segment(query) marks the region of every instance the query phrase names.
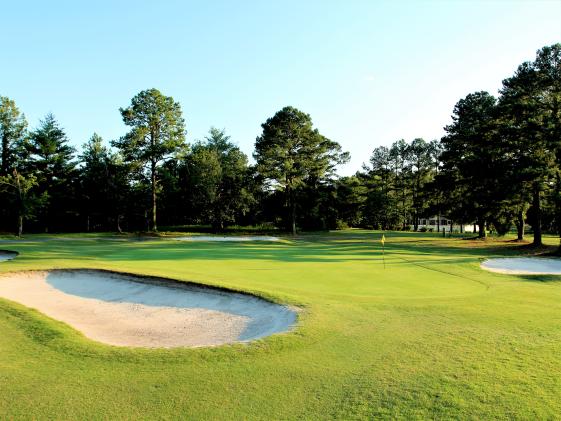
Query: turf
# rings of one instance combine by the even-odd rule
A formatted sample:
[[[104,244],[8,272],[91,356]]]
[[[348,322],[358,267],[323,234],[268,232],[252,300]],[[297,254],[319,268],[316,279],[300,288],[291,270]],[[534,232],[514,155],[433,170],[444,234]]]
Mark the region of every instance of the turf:
[[[555,276],[518,276],[489,273],[478,268],[482,257],[518,254],[526,250],[511,242],[443,239],[429,233],[386,233],[385,269],[380,252],[379,232],[353,230],[320,235],[310,235],[275,243],[192,243],[158,239],[143,241],[114,241],[108,236],[29,237],[25,242],[0,242],[0,248],[17,250],[22,254],[13,261],[0,263],[0,271],[75,267],[100,268],[169,277],[253,292],[303,309],[296,330],[251,343],[202,349],[149,350],[112,347],[93,342],[66,325],[20,305],[0,298],[0,418],[5,419],[345,419],[556,419],[561,413],[561,284]]]

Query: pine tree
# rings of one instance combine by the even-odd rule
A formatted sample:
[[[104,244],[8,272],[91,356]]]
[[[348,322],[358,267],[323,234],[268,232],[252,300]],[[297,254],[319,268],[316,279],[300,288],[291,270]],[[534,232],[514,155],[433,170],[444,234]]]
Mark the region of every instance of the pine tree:
[[[439,187],[448,189],[447,193],[448,199],[453,198],[453,201],[448,200],[449,207],[463,218],[475,220],[479,224],[479,237],[486,237],[486,225],[500,201],[497,188],[497,178],[501,171],[499,163],[501,152],[494,144],[494,116],[496,100],[493,96],[486,92],[477,92],[468,95],[456,104],[452,118],[454,123],[445,127],[447,134],[442,140],[443,149],[442,156],[443,166],[442,171],[439,175]]]
[[[180,105],[170,97],[165,96],[156,89],[150,89],[141,92],[133,98],[129,107],[120,109],[123,122],[132,129],[124,136],[112,144],[121,151],[125,161],[139,167],[148,174],[150,182],[151,210],[151,229],[157,232],[157,204],[158,182],[158,168],[160,164],[186,148],[185,139],[185,125]]]
[[[336,166],[347,161],[349,156],[347,152],[342,152],[340,145],[320,134],[318,130],[313,128],[311,117],[296,108],[288,106],[279,111],[262,125],[263,133],[256,139],[254,156],[256,160],[259,173],[277,187],[283,190],[288,211],[291,231],[295,236],[296,232],[297,190],[309,182],[322,180],[332,175]]]
[[[71,198],[73,198],[72,185],[75,164],[73,160],[74,148],[68,145],[68,138],[52,114],[48,114],[36,130],[32,132],[25,146],[26,159],[23,166],[25,174],[31,174],[37,178],[37,194],[43,198],[44,205],[43,214],[43,224],[47,232],[51,224],[56,223],[64,224],[66,222],[63,215],[71,209]]]
[[[24,115],[18,109],[14,101],[6,97],[0,96],[0,136],[1,144],[0,167],[0,176],[6,176],[10,174],[16,166],[17,157],[21,150],[26,135],[27,123]]]

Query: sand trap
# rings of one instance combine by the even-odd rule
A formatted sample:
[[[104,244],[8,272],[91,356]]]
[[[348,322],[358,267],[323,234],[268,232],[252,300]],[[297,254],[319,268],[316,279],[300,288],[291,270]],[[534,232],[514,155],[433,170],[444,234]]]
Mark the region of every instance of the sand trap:
[[[0,250],[0,262],[2,262],[14,259],[18,254],[17,252],[5,250]]]
[[[208,242],[212,241],[223,242],[236,242],[259,241],[280,241],[279,237],[269,236],[186,236],[182,237],[178,237],[172,238],[179,241],[197,241]]]
[[[65,322],[80,331],[90,339],[113,345],[139,347],[193,347],[217,345],[255,339],[288,330],[296,321],[296,312],[285,306],[279,305],[254,296],[159,279],[145,278],[96,270],[55,270],[44,271],[14,272],[0,275],[0,296],[36,309],[53,318]]]
[[[493,272],[509,274],[554,275],[561,275],[561,259],[549,258],[525,257],[521,257],[517,258],[499,258],[489,259],[480,264],[482,268]]]

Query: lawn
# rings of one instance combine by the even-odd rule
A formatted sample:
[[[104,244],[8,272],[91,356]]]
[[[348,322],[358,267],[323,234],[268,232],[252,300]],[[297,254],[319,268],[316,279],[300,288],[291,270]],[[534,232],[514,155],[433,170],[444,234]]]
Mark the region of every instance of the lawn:
[[[111,347],[93,342],[66,325],[20,305],[0,298],[0,419],[343,419],[403,418],[408,419],[447,418],[472,419],[556,419],[561,413],[561,283],[553,276],[515,276],[490,273],[479,269],[480,260],[489,256],[514,255],[526,250],[511,242],[443,239],[432,233],[386,233],[385,269],[380,254],[379,232],[353,230],[316,235],[306,235],[276,243],[193,243],[153,238],[146,241],[117,241],[107,236],[29,236],[25,242],[0,242],[0,248],[20,251],[18,259],[0,264],[0,271],[55,268],[100,268],[161,276],[245,290],[302,308],[297,329],[248,344],[194,349],[152,350]],[[553,245],[558,239],[546,238]]]

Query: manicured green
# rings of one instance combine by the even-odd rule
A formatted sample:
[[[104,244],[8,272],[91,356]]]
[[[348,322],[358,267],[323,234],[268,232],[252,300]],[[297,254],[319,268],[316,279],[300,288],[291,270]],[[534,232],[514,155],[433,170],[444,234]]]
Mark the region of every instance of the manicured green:
[[[192,243],[161,239],[145,241],[115,241],[106,236],[28,237],[26,242],[0,243],[0,248],[18,250],[21,254],[15,261],[0,263],[0,271],[75,267],[104,268],[201,282],[250,291],[303,308],[296,330],[251,343],[202,349],[147,350],[110,347],[88,340],[72,328],[15,303],[0,299],[0,419],[266,419],[370,419],[381,418],[426,419],[555,419],[561,414],[561,282],[554,276],[512,276],[489,273],[479,269],[480,259],[495,255],[513,255],[526,250],[511,241],[443,239],[432,233],[386,233],[386,269],[380,256],[379,232],[353,230],[319,235],[307,235],[277,243]],[[546,238],[553,245],[557,239]]]

